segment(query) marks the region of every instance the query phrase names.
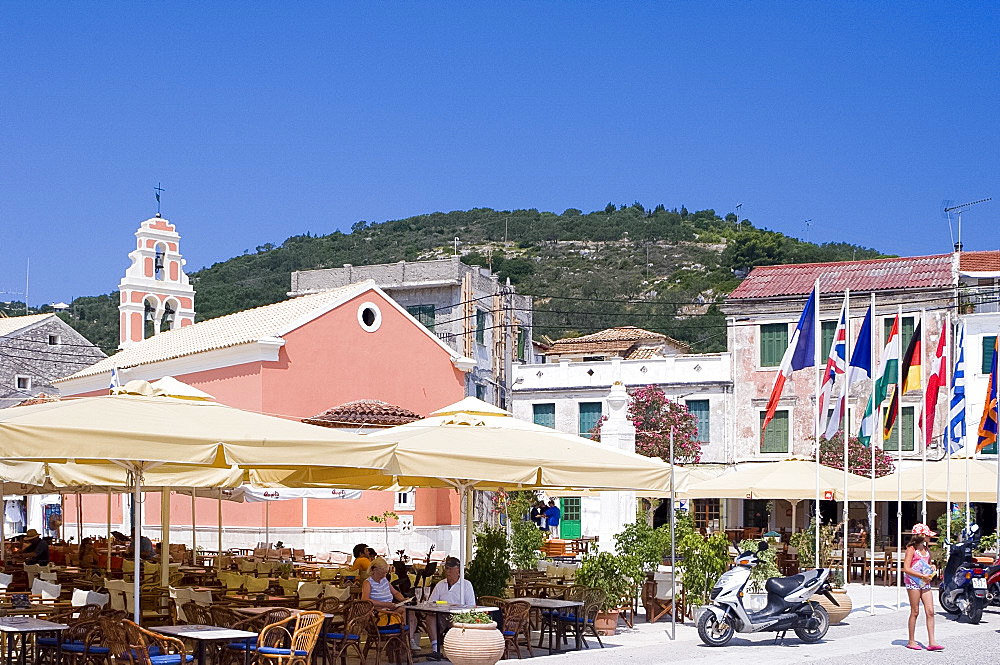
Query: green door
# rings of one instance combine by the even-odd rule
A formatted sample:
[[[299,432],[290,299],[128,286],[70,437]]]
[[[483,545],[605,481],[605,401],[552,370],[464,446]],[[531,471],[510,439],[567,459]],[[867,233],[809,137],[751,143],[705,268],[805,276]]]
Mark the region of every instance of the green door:
[[[561,510],[560,529],[560,538],[568,540],[581,538],[581,501],[579,497],[569,497],[560,499]]]

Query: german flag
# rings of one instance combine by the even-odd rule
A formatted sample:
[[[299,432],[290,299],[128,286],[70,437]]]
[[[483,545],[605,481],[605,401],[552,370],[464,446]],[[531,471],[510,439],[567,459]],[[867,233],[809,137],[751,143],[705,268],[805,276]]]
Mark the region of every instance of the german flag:
[[[889,407],[885,414],[883,433],[883,440],[887,440],[891,433],[896,418],[898,395],[921,388],[921,374],[922,342],[921,325],[918,321],[903,357],[903,362],[901,370],[902,384],[902,390],[893,390]]]

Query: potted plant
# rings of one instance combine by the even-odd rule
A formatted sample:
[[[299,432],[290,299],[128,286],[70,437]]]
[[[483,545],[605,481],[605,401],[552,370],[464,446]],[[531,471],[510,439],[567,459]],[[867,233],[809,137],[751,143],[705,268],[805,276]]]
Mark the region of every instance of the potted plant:
[[[807,568],[812,567],[815,562],[816,523],[814,517],[808,528],[802,531],[792,534],[789,539],[789,544],[798,549],[798,558],[802,567]],[[820,525],[819,561],[821,566],[827,561],[833,548],[835,540],[835,527],[830,525]]]
[[[711,590],[730,562],[729,543],[724,534],[719,531],[705,538],[695,530],[686,534],[679,544],[678,551],[682,558],[681,567],[681,578],[687,603],[692,607],[695,620],[700,614],[701,608],[708,603]]]
[[[765,582],[772,577],[777,577],[781,574],[776,562],[777,550],[770,546],[766,550],[758,551],[758,540],[744,540],[737,543],[737,549],[741,552],[751,551],[756,553],[758,564],[752,569],[746,588],[746,595],[751,597],[750,601],[746,603],[748,608],[754,610],[762,609],[766,603]]]
[[[853,608],[852,602],[844,587],[844,582],[843,571],[836,569],[831,571],[830,575],[828,579],[833,587],[831,593],[838,604],[834,605],[825,595],[818,594],[811,599],[816,601],[827,611],[831,625],[841,623],[850,613]]]
[[[481,612],[464,612],[453,615],[453,623],[443,640],[443,654],[455,665],[494,665],[503,655],[505,643],[503,634],[497,629],[497,625],[488,614]]]
[[[574,578],[576,583],[586,587],[599,589],[605,592],[605,599],[595,620],[595,627],[598,633],[604,635],[613,635],[617,627],[619,610],[624,600],[632,598],[643,577],[642,567],[638,559],[631,555],[618,555],[607,552],[600,552],[594,555],[588,555],[582,560]]]

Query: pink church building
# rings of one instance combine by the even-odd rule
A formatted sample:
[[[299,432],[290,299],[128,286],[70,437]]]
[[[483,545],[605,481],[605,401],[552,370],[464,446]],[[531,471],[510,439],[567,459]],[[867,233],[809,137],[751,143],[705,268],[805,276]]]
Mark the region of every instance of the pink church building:
[[[473,369],[474,360],[459,356],[370,280],[194,323],[194,293],[184,273],[177,232],[166,219],[155,218],[141,223],[131,265],[121,284],[121,351],[55,383],[64,396],[106,394],[114,368],[123,382],[134,379],[154,380],[170,375],[212,395],[222,404],[258,412],[307,420],[336,406],[357,401],[369,407],[374,399],[422,416],[465,397],[465,374]],[[349,493],[347,499],[296,499],[263,503],[223,503],[224,547],[248,547],[264,540],[265,522],[271,541],[315,551],[342,550],[361,540],[384,549],[385,531],[367,518],[391,510],[400,515],[399,525],[390,529],[390,547],[424,551],[433,542],[439,551],[457,550],[458,499],[454,491],[420,488],[411,491]],[[217,504],[214,499],[198,498],[195,502],[198,545],[212,550],[217,546]],[[171,500],[171,542],[191,542],[192,498],[175,492]],[[83,496],[84,534],[104,533],[107,509],[104,495]],[[160,531],[160,495],[151,492],[143,512],[146,535],[157,538]],[[74,535],[76,508],[72,497],[66,499],[66,535]],[[114,498],[113,519],[121,528],[128,498]],[[367,416],[344,419],[353,430],[365,429]],[[377,418],[370,418],[372,428],[381,425]]]

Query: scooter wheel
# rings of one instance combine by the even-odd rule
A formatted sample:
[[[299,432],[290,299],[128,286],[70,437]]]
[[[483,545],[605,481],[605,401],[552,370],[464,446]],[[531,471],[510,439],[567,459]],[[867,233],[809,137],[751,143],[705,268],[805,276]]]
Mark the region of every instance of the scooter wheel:
[[[830,623],[829,616],[826,610],[817,603],[812,602],[813,615],[810,619],[810,624],[805,626],[798,626],[794,628],[794,632],[803,642],[810,643],[814,643],[823,639],[828,631]]]
[[[719,647],[726,645],[732,638],[735,633],[735,629],[731,624],[719,621],[715,613],[706,609],[702,613],[698,621],[698,634],[702,641],[708,646]]]
[[[939,588],[939,603],[944,610],[950,614],[957,616],[961,616],[961,610],[956,603],[949,602],[947,599],[947,592],[943,586]]]
[[[979,624],[982,618],[984,607],[984,600],[980,598],[973,598],[970,603],[968,608],[967,617],[970,623],[975,624]]]

